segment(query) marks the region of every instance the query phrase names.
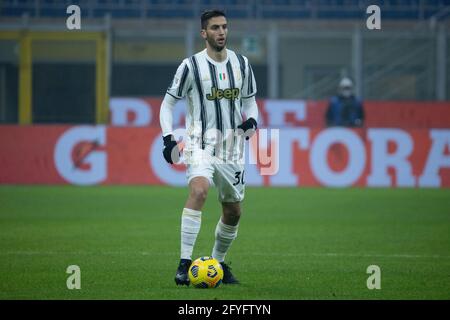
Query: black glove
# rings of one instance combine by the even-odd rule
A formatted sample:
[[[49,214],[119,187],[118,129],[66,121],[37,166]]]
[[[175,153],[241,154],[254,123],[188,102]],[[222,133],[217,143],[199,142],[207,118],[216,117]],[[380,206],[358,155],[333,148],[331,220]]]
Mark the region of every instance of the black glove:
[[[164,144],[163,155],[165,159],[168,163],[173,164],[174,162],[178,162],[180,156],[178,147],[173,135],[172,136],[171,134],[164,137],[163,138]]]
[[[257,123],[255,119],[253,118],[249,118],[236,128],[243,130],[246,140],[250,140],[249,139],[255,132],[257,128]]]

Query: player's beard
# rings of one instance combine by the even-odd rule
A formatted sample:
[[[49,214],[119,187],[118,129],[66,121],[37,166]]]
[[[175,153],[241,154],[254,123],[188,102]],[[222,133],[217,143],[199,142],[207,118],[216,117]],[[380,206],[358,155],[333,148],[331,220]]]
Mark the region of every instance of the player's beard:
[[[206,39],[211,48],[213,48],[215,51],[220,52],[226,47],[227,42],[227,38],[225,38],[223,45],[219,45],[214,39],[215,38],[207,36],[207,39]]]

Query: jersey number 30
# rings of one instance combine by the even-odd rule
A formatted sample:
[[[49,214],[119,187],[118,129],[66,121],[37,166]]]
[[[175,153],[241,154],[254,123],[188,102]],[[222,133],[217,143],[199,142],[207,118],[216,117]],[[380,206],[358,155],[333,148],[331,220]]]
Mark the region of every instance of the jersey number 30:
[[[235,186],[239,184],[240,183],[242,183],[242,185],[245,185],[244,179],[244,175],[245,171],[239,171],[235,172],[235,178],[236,180],[234,184],[233,182],[233,186]],[[242,172],[242,177],[241,175]]]

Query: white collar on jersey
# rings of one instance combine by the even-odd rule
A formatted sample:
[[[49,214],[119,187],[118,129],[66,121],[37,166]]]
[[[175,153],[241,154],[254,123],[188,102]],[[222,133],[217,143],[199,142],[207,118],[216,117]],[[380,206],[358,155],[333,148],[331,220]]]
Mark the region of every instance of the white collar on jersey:
[[[207,50],[206,47],[203,51],[205,56],[207,60],[214,64],[219,65],[223,65],[227,63],[229,61],[230,57],[230,52],[227,48],[227,56],[225,60],[221,62],[218,62],[211,58],[207,53]]]

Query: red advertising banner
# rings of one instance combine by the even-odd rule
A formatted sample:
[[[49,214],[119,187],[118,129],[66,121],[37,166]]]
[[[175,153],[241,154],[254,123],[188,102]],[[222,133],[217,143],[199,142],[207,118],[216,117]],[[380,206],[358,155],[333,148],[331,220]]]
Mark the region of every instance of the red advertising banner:
[[[450,129],[425,129],[373,128],[362,129],[293,127],[278,129],[262,129],[251,139],[247,147],[249,160],[245,167],[247,185],[264,186],[397,187],[450,187]],[[88,185],[115,184],[153,184],[186,185],[185,168],[183,164],[172,166],[166,163],[162,156],[162,142],[160,129],[148,127],[66,126],[0,126],[0,184],[65,184]]]

